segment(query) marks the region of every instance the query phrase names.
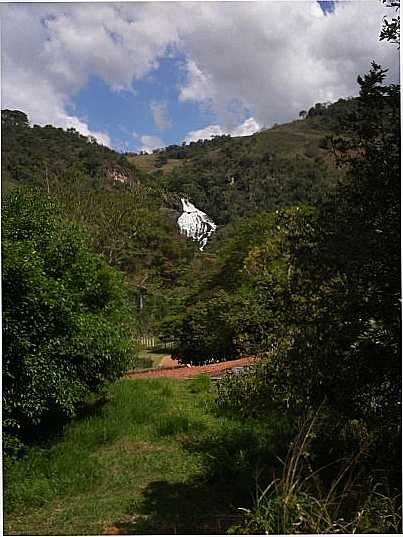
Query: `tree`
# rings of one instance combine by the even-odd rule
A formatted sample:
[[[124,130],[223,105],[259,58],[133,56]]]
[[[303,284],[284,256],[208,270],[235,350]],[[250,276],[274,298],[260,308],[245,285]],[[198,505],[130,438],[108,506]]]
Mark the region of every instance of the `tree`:
[[[2,117],[2,128],[29,128],[29,123],[28,118],[26,114],[20,111],[16,110],[3,110],[1,115]]]
[[[245,380],[245,386],[254,386],[253,392],[242,389],[242,383],[232,391],[224,388],[223,393],[230,393],[236,407],[261,411],[262,415],[274,404],[281,404],[284,412],[302,414],[319,408],[325,417],[314,449],[318,464],[329,463],[329,442],[334,459],[349,457],[360,453],[369,468],[383,474],[392,486],[400,487],[395,478],[399,474],[401,435],[401,353],[400,194],[400,142],[399,89],[396,85],[384,85],[386,71],[374,62],[369,73],[358,78],[360,93],[349,121],[344,127],[349,143],[347,156],[343,161],[348,173],[315,215],[305,214],[305,218],[293,218],[292,213],[276,219],[276,229],[266,243],[251,249],[243,264],[253,277],[257,295],[263,297],[266,304],[266,328],[272,332],[272,351],[250,382]]]
[[[380,40],[386,40],[395,44],[400,45],[400,16],[396,16],[398,17],[393,17],[391,21],[384,18],[383,25],[380,35]],[[400,0],[383,0],[383,3],[387,5],[387,7],[394,8],[397,12],[400,8]]]
[[[34,427],[48,422],[52,416],[73,416],[79,404],[92,392],[100,390],[105,382],[116,379],[131,366],[132,358],[127,335],[126,320],[129,315],[122,279],[118,273],[88,249],[86,237],[78,226],[65,224],[56,205],[38,193],[17,190],[5,195],[2,212],[3,292],[3,425],[5,448],[9,450],[27,440]]]

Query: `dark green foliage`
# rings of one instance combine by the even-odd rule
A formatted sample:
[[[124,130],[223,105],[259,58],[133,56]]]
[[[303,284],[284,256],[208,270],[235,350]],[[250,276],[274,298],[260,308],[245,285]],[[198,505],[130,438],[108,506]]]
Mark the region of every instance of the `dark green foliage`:
[[[321,212],[318,233],[318,243],[315,258],[316,269],[323,279],[318,295],[321,312],[317,322],[303,330],[290,353],[290,370],[295,368],[295,379],[304,377],[303,396],[316,403],[326,397],[345,415],[368,419],[380,412],[384,419],[393,407],[397,420],[400,413],[398,407],[400,362],[398,358],[400,346],[400,239],[398,231],[400,208],[400,138],[398,129],[384,126],[398,120],[395,106],[383,107],[383,100],[399,99],[395,87],[381,86],[385,73],[375,63],[370,73],[361,80],[359,138],[363,154],[350,159],[349,180],[340,186],[337,197],[325,205]]]
[[[230,359],[241,355],[260,354],[260,363],[238,375],[229,374],[218,385],[216,405],[223,421],[238,415],[234,422],[214,432],[176,407],[162,417],[158,409],[174,391],[173,384],[162,387],[155,422],[149,418],[147,405],[122,405],[131,424],[142,424],[166,442],[179,435],[187,449],[205,452],[209,467],[205,477],[236,492],[234,498],[244,498],[254,485],[273,480],[258,498],[255,512],[248,511],[248,524],[233,531],[267,533],[397,530],[400,517],[394,497],[400,490],[401,415],[400,160],[399,87],[384,84],[386,71],[374,62],[368,75],[358,77],[360,97],[318,104],[300,114],[301,120],[241,139],[222,137],[156,151],[155,155],[121,156],[72,130],[30,127],[26,115],[17,111],[3,111],[2,122],[6,132],[4,174],[7,184],[32,181],[48,193],[48,199],[16,192],[7,197],[3,211],[4,379],[4,421],[7,449],[12,452],[51,416],[73,416],[80,401],[126,369],[130,356],[123,322],[130,313],[126,308],[121,277],[88,250],[86,240],[76,225],[65,225],[49,196],[61,201],[64,217],[87,228],[92,248],[125,275],[136,310],[134,334],[158,334],[161,340],[176,344],[173,354],[183,362],[200,363]],[[178,198],[185,194],[220,225],[206,252],[199,253],[195,244],[177,235]],[[398,42],[399,19],[386,21],[380,38]],[[207,377],[189,382],[189,400],[201,394],[211,383]],[[93,437],[100,444],[115,440],[116,432],[103,426]],[[140,173],[130,162],[142,158],[151,174]],[[289,445],[282,478],[277,473]],[[171,487],[160,487],[160,497],[166,497]],[[157,386],[150,382],[145,391],[150,394]],[[98,477],[92,468],[87,479]],[[44,480],[45,496],[52,497]]]
[[[38,193],[17,190],[5,195],[2,212],[3,298],[3,421],[6,449],[15,446],[15,438],[29,441],[29,435],[35,426],[45,424],[49,415],[73,416],[77,406],[90,392],[99,390],[105,382],[116,379],[131,365],[132,357],[128,343],[125,323],[129,313],[121,276],[88,249],[86,237],[78,226],[65,224],[57,206]]]
[[[257,212],[270,211],[300,203],[317,204],[336,181],[338,172],[329,166],[317,146],[322,133],[299,126],[288,126],[288,132],[280,127],[248,138],[226,139],[216,148],[207,146],[203,153],[193,156],[173,172],[167,176],[167,188],[177,192],[184,192],[219,225],[225,225],[239,217],[244,217]],[[284,151],[286,145],[290,147],[290,151]]]
[[[345,99],[341,98],[334,103],[317,103],[312,107],[310,109],[306,117],[305,122],[309,125],[314,126],[319,129],[330,131],[332,134],[344,132],[355,116],[358,106],[358,102],[357,98],[351,98]],[[318,146],[322,147],[321,142]]]
[[[281,367],[281,359],[274,358],[270,355],[264,355],[261,359],[258,364],[249,367],[243,374],[235,375],[230,372],[224,378],[218,385],[218,389],[216,403],[218,408],[226,414],[234,413],[238,415],[246,417],[251,416],[257,418],[264,416],[283,415],[287,415],[287,395],[285,389],[280,385],[275,385],[270,381],[276,373],[278,367]],[[277,356],[285,354],[278,351]]]
[[[399,94],[397,86],[384,86],[385,71],[373,63],[370,73],[358,79],[361,89],[354,123],[349,124],[350,148],[356,150],[348,158],[348,175],[318,213],[306,220],[288,218],[282,231],[281,226],[263,246],[251,249],[245,265],[254,276],[257,294],[256,303],[261,301],[259,291],[265,293],[268,319],[273,316],[273,340],[279,347],[249,378],[229,379],[220,392],[221,405],[232,404],[242,412],[265,415],[274,405],[282,404],[284,411],[302,412],[320,407],[324,417],[320,435],[313,445],[317,465],[326,464],[329,458],[329,443],[334,458],[360,456],[360,468],[367,468],[365,475],[385,479],[398,489],[400,485],[396,478],[400,466],[401,378],[400,342],[401,338],[400,239],[400,161]],[[351,431],[355,428],[361,432],[354,441]]]
[[[314,238],[316,211],[312,208],[302,206],[278,211],[273,214],[260,214],[240,222],[233,228],[231,236],[220,243],[216,272],[189,299],[187,310],[179,329],[176,319],[176,333],[179,341],[175,353],[183,361],[201,362],[213,360],[232,359],[241,355],[255,354],[271,348],[279,339],[281,334],[290,339],[300,322],[306,322],[308,313],[312,319],[317,313],[315,307],[315,293],[311,285],[311,278],[305,275],[301,279],[302,267],[298,267],[297,259],[314,248]],[[306,264],[310,263],[308,255]]]
[[[230,358],[237,354],[234,344],[235,332],[233,323],[228,321],[232,311],[232,306],[231,299],[224,293],[222,293],[206,301],[200,302],[189,309],[181,324],[178,348],[174,351],[173,356],[184,362],[189,362],[194,364],[225,360]]]
[[[193,141],[188,144],[184,142],[181,146],[174,144],[161,149],[154,150],[153,153],[158,155],[158,162],[167,159],[189,159],[204,153],[207,147],[210,149],[219,147],[225,143],[231,137],[228,135],[217,135],[212,137],[212,139],[201,139],[197,141]]]
[[[104,256],[107,262],[125,274],[125,279],[130,289],[131,299],[135,308],[137,334],[149,335],[154,333],[156,323],[167,314],[174,314],[180,301],[192,285],[191,263],[198,251],[195,243],[178,234],[176,220],[179,213],[165,206],[160,193],[156,190],[140,187],[130,191],[90,191],[86,192],[64,191],[57,195],[63,204],[64,210],[69,219],[80,223],[88,231],[93,249]]]
[[[271,211],[301,203],[318,204],[328,191],[332,189],[341,173],[329,159],[326,151],[318,147],[323,137],[334,133],[329,122],[319,117],[298,121],[264,130],[251,136],[234,138],[227,136],[216,137],[211,140],[201,140],[180,146],[172,146],[159,150],[153,155],[129,157],[138,168],[143,167],[149,171],[154,170],[154,180],[164,186],[168,191],[188,197],[220,226],[224,226],[235,221],[240,217],[246,217],[257,212]]]
[[[154,277],[158,277],[168,286],[175,285],[180,277],[180,267],[176,267],[176,261],[190,262],[195,250],[192,243],[178,236],[176,222],[177,212],[164,206],[159,192],[138,187],[132,191],[117,191],[111,192],[103,191],[93,192],[62,191],[58,196],[63,203],[66,213],[71,220],[80,222],[89,232],[94,249],[105,257],[111,265],[131,276],[143,279],[145,269],[152,269]]]
[[[131,299],[136,311],[135,333],[148,335],[154,332],[156,323],[165,315],[176,311],[179,303],[193,282],[190,266],[198,246],[178,234],[176,220],[179,215],[178,195],[165,190],[158,180],[136,169],[126,157],[98,144],[92,139],[87,138],[72,129],[64,130],[51,127],[30,127],[27,115],[18,111],[3,110],[2,114],[3,130],[3,184],[6,191],[22,184],[33,184],[44,191],[61,205],[65,219],[82,225],[87,231],[92,249],[103,256],[109,264],[123,272],[130,289]]]
[[[67,185],[78,184],[81,188],[101,188],[106,186],[111,190],[113,183],[113,177],[117,175],[125,177],[128,183],[133,184],[142,176],[125,157],[104,146],[99,145],[94,138],[84,136],[72,128],[65,130],[48,125],[44,127],[36,125],[30,126],[27,116],[22,112],[14,110],[2,110],[2,180],[6,185],[30,183],[41,186],[49,192],[54,192]]]

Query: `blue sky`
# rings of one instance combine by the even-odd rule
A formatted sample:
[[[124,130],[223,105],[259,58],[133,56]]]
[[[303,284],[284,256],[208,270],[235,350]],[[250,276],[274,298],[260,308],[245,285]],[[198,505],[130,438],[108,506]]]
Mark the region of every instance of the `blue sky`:
[[[325,14],[332,13],[334,13],[336,8],[336,2],[332,0],[318,0],[318,4],[319,4],[322,10]]]
[[[224,133],[236,136],[248,135],[262,128],[297,118],[299,111],[317,103],[357,94],[356,77],[368,71],[372,59],[389,68],[391,80],[397,80],[399,75],[398,51],[390,45],[378,43],[379,32],[386,9],[381,1],[365,0],[342,2],[301,0],[285,1],[255,2],[188,2],[60,3],[2,4],[3,59],[2,108],[23,109],[34,123],[76,128],[85,135],[93,135],[101,142],[121,151],[140,151]]]
[[[189,131],[200,129],[215,119],[215,114],[210,111],[201,109],[198,105],[192,102],[178,101],[179,87],[180,81],[183,77],[185,58],[180,54],[161,59],[158,67],[144,79],[137,82],[133,91],[113,91],[107,84],[97,77],[92,77],[86,86],[73,99],[69,109],[81,118],[88,121],[92,129],[96,131],[107,131],[111,138],[114,146],[120,151],[135,150],[140,150],[143,145],[140,138],[144,135],[161,139],[164,145],[177,144],[184,140]],[[155,114],[159,117],[163,116],[165,120],[156,121]],[[160,110],[159,116],[156,110]]]
[[[216,120],[215,113],[190,102],[182,102],[178,100],[180,82],[184,77],[183,73],[186,62],[185,56],[172,50],[169,55],[160,61],[157,69],[136,84],[136,90],[132,92],[128,91],[113,92],[100,78],[91,78],[87,86],[73,99],[72,106],[78,116],[88,121],[94,131],[107,131],[111,138],[113,146],[120,151],[139,151],[144,145],[141,141],[141,133],[146,132],[152,142],[158,145],[158,138],[163,146],[181,143],[190,131],[197,131]],[[166,111],[169,125],[165,128],[160,128],[154,121],[152,103],[160,103]],[[317,2],[325,15],[335,13],[335,2],[331,0],[322,0]],[[243,114],[243,120],[247,119],[246,109]]]

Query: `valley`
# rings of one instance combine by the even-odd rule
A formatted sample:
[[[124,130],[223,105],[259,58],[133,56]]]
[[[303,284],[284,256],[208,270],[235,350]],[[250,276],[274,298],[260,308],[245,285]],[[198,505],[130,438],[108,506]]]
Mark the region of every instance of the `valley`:
[[[399,533],[401,524],[401,401],[400,213],[400,99],[398,86],[385,83],[386,71],[373,62],[367,75],[358,78],[359,97],[315,104],[297,120],[239,138],[223,135],[140,154],[117,152],[74,130],[35,125],[21,110],[2,110],[3,432],[5,491],[5,530],[7,535],[177,534]]]

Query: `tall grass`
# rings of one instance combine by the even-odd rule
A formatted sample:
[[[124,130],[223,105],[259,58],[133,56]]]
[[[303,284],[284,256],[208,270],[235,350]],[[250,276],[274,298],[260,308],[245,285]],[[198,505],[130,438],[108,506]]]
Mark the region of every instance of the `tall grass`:
[[[195,430],[203,428],[201,413],[191,405],[180,405],[184,415],[178,415],[176,405],[184,396],[178,393],[178,385],[166,379],[136,381],[120,381],[111,388],[110,397],[106,404],[93,415],[78,419],[65,426],[63,433],[57,438],[30,448],[25,458],[11,465],[5,472],[5,510],[10,512],[21,507],[39,507],[59,496],[79,494],[105,484],[105,461],[99,456],[103,448],[125,441],[157,442],[162,441],[165,436],[172,436],[191,429]],[[131,458],[137,457],[135,452]]]
[[[254,533],[269,534],[297,534],[301,533],[316,534],[339,533],[351,534],[360,533],[401,533],[402,528],[401,509],[401,498],[388,496],[379,492],[376,485],[369,490],[364,490],[354,481],[354,471],[362,453],[358,453],[349,460],[338,460],[316,471],[312,471],[309,453],[310,443],[315,434],[319,412],[303,422],[283,465],[283,472],[281,477],[270,482],[264,490],[258,489],[254,509],[240,508],[246,514],[243,524],[234,526],[229,533],[250,534]],[[321,472],[331,465],[336,465],[339,469],[330,487],[324,486],[320,478]]]
[[[214,438],[232,424],[231,420],[220,419],[209,410],[216,390],[208,377],[181,382],[169,379],[122,380],[111,386],[103,406],[93,406],[91,411],[60,429],[59,434],[30,447],[24,459],[15,462],[5,470],[5,534],[52,535],[87,535],[102,534],[110,528],[119,528],[126,534],[205,533],[207,525],[215,533],[231,524],[236,518],[228,521],[227,512],[235,512],[225,486],[211,488],[206,481],[210,468],[207,463],[208,455],[200,443],[201,439]],[[195,449],[186,447],[191,441]]]

